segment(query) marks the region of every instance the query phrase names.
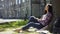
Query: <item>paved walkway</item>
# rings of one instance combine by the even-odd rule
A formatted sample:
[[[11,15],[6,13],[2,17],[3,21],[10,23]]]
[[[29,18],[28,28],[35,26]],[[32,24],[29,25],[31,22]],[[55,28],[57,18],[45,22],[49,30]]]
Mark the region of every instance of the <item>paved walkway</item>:
[[[15,21],[21,21],[21,19],[0,19],[0,23],[3,23]]]
[[[0,34],[13,34],[15,32],[11,31],[7,31],[3,32],[0,32]]]

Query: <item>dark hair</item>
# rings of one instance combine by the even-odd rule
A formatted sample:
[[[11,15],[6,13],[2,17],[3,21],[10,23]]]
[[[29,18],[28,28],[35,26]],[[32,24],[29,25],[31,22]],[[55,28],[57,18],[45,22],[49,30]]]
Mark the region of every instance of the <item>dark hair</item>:
[[[44,13],[45,15],[47,12],[47,10],[45,10]]]
[[[53,10],[51,5],[48,5],[48,12],[50,12],[53,16],[53,11],[52,13]]]

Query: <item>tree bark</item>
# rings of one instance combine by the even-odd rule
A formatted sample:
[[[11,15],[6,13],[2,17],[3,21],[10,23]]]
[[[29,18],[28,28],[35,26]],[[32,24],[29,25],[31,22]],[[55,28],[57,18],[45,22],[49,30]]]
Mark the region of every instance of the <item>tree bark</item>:
[[[54,3],[52,3],[53,7],[53,10],[56,17],[60,17],[60,0],[55,0],[51,1]]]
[[[52,32],[53,32],[54,23],[57,17],[60,17],[60,0],[52,0],[53,11],[54,17],[53,15],[53,19],[51,23],[48,27],[49,31]]]

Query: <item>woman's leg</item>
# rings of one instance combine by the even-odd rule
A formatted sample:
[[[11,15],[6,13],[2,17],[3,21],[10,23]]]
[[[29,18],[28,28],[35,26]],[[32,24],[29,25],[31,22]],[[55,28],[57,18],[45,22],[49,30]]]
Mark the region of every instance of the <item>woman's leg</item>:
[[[22,30],[26,30],[30,28],[28,27],[33,27],[38,29],[42,29],[40,28],[44,27],[42,24],[30,22],[31,23],[28,23],[24,28],[23,26]]]
[[[28,23],[32,22],[37,23],[38,23],[37,19],[33,16],[32,15],[29,19],[29,22]]]

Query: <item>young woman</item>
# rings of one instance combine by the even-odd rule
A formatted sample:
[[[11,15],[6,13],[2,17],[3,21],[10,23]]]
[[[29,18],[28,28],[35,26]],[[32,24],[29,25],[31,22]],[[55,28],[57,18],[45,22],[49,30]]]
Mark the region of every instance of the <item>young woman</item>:
[[[28,27],[33,27],[38,29],[39,30],[49,24],[49,22],[51,19],[53,15],[52,10],[52,5],[50,4],[48,4],[45,6],[44,15],[41,15],[43,16],[39,19],[33,16],[32,15],[29,19],[29,21],[22,29],[18,29],[14,31],[20,32],[21,30],[24,31],[28,29],[30,28]]]

